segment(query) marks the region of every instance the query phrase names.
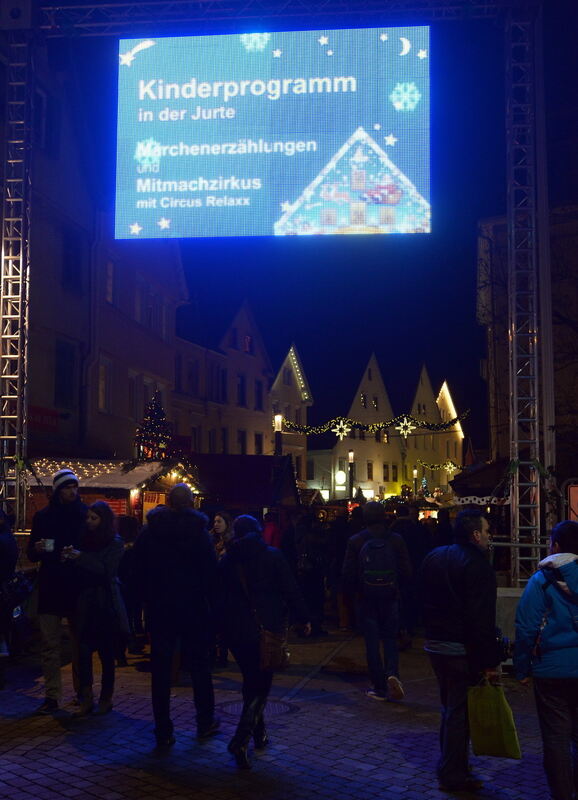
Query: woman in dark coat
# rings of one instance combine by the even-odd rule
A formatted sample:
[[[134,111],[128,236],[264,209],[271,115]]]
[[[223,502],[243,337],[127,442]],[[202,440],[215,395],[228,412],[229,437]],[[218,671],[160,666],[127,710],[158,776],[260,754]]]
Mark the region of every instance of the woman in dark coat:
[[[128,635],[128,622],[117,576],[119,564],[123,554],[123,541],[115,534],[115,517],[109,505],[103,501],[97,501],[90,506],[87,513],[85,528],[81,534],[79,548],[65,547],[62,554],[63,560],[75,570],[75,577],[79,592],[74,625],[77,633],[79,646],[79,661],[80,707],[74,716],[85,716],[93,712],[93,680],[92,661],[94,650],[98,652],[102,667],[101,690],[97,713],[102,714],[111,711],[115,674],[115,657],[119,635]]]
[[[274,673],[260,668],[259,626],[280,634],[286,630],[289,608],[298,622],[304,625],[306,634],[311,630],[307,609],[293,575],[282,553],[277,549],[267,546],[263,540],[259,523],[251,516],[239,516],[233,526],[234,535],[226,554],[219,564],[221,599],[223,610],[221,617],[224,637],[238,664],[243,676],[243,708],[236,732],[227,749],[235,756],[238,767],[247,769],[251,766],[247,756],[247,746],[252,736],[257,749],[265,747],[268,741],[263,715]]]
[[[13,577],[18,557],[18,549],[16,540],[11,530],[8,518],[2,509],[0,509],[0,587],[7,582]],[[13,609],[7,604],[3,605],[0,597],[0,657],[4,657],[9,655],[8,643],[9,638],[11,617]]]

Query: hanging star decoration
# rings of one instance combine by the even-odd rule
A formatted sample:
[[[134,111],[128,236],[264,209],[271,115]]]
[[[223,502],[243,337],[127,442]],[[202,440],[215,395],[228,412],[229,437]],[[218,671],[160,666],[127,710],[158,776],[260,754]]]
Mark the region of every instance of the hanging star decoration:
[[[435,423],[413,417],[407,413],[399,415],[388,420],[382,420],[370,423],[342,416],[333,418],[317,426],[312,426],[294,423],[288,419],[284,419],[284,428],[292,432],[308,435],[319,435],[338,427],[341,429],[345,426],[373,433],[380,431],[386,431],[390,428],[402,428],[407,429],[407,434],[402,433],[405,437],[415,429],[428,430],[433,432],[450,431],[457,423],[462,422],[469,416],[469,411],[467,410],[461,414],[445,422]]]
[[[341,441],[348,435],[351,430],[351,428],[344,420],[340,419],[336,424],[334,428],[331,429],[332,433],[333,431],[339,439]]]
[[[417,427],[413,423],[408,417],[404,416],[399,425],[395,426],[396,430],[398,430],[401,436],[407,439],[408,435]]]

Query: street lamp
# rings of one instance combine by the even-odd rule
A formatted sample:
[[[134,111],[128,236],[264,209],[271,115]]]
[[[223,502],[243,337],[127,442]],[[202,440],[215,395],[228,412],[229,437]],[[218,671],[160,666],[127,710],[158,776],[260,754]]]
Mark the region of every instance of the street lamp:
[[[416,467],[414,467],[413,472],[413,494],[415,500],[417,497],[417,487],[418,471]]]
[[[354,456],[354,452],[351,448],[348,452],[348,466],[349,488],[349,495],[351,500],[353,500],[354,473],[355,471]]]
[[[283,414],[274,414],[274,456],[282,456],[283,454],[282,434],[283,424]]]

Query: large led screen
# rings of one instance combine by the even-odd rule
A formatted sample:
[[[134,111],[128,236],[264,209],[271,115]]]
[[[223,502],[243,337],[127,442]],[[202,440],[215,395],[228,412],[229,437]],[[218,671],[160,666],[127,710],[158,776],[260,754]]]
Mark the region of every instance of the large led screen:
[[[427,233],[430,229],[429,142],[429,27],[370,28],[120,40],[119,54],[117,182],[115,235],[117,239],[143,238],[296,235]]]

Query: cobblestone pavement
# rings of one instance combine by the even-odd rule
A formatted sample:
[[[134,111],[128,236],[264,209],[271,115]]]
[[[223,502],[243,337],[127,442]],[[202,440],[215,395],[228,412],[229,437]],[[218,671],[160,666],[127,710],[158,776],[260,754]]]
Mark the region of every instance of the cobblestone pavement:
[[[402,704],[378,702],[365,698],[366,679],[361,639],[347,634],[335,633],[318,640],[292,643],[292,669],[285,675],[277,676],[266,714],[272,744],[253,758],[253,770],[239,773],[226,749],[240,708],[239,675],[235,667],[215,673],[215,686],[222,731],[204,744],[196,741],[191,693],[183,677],[173,692],[172,706],[177,743],[167,756],[154,756],[147,658],[142,656],[129,656],[129,666],[118,670],[114,710],[106,716],[72,720],[69,709],[49,718],[31,715],[43,697],[38,667],[28,659],[6,666],[7,685],[0,693],[0,797],[15,800],[60,800],[70,798],[113,800],[154,800],[164,798],[172,800],[305,800],[309,798],[339,800],[444,798],[451,796],[439,790],[433,773],[437,752],[438,701],[435,681],[419,642],[401,656],[401,670],[407,698]],[[542,770],[538,728],[531,694],[509,681],[507,693],[515,714],[523,750],[522,761],[472,757],[473,770],[486,781],[486,788],[475,795],[464,793],[452,796],[529,800],[548,797]],[[64,668],[65,699],[72,697],[70,666]]]

